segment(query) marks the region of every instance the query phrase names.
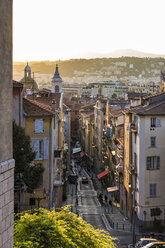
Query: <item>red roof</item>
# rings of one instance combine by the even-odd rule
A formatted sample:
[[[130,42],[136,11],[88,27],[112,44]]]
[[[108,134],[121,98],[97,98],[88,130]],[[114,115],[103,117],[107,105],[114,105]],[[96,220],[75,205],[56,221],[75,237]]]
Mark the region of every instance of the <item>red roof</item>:
[[[109,172],[109,170],[107,168],[106,170],[97,175],[98,179],[99,179],[104,176],[108,174]]]
[[[83,157],[84,155],[83,151],[82,153],[81,151],[80,156]]]

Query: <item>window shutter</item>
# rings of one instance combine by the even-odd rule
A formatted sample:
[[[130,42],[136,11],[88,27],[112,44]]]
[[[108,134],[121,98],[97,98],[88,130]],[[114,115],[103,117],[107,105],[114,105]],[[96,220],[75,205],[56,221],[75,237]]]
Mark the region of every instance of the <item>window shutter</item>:
[[[39,132],[43,132],[44,128],[43,127],[43,119],[39,119]]]
[[[147,157],[147,170],[150,170],[151,164],[151,157]]]
[[[41,157],[43,160],[44,156],[44,142],[45,141],[41,140]]]
[[[47,159],[48,159],[48,139],[44,139],[44,160]]]
[[[160,169],[160,156],[157,156],[157,169]]]
[[[35,119],[35,133],[42,133],[44,129],[43,128],[43,119]]]
[[[161,118],[156,118],[156,127],[161,127]]]
[[[35,160],[39,160],[39,140],[34,140],[34,150],[36,153],[36,155]]]

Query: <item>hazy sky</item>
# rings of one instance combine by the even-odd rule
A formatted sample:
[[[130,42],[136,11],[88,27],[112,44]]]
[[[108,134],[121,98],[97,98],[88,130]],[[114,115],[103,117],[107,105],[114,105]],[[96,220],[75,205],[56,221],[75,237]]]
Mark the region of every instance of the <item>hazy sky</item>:
[[[13,21],[13,57],[14,61],[27,61],[68,59],[72,58],[85,57],[94,53],[109,53],[118,49],[127,49],[129,48],[152,53],[161,54],[165,54],[165,32],[164,28],[165,18],[165,0],[27,0],[14,0]]]

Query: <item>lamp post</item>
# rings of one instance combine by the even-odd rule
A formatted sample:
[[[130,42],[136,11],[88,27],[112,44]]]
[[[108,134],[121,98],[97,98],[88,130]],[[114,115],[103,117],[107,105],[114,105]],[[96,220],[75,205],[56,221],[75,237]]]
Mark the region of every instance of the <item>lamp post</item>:
[[[36,197],[36,199],[38,203],[38,210],[40,206],[40,201],[47,198],[45,197],[47,196],[45,188],[44,187],[43,193],[43,197]]]
[[[37,200],[38,206],[38,210],[40,207],[40,201],[44,199],[46,199],[47,195],[46,189],[44,187],[43,192],[43,197],[34,197],[35,192],[32,193],[32,197],[30,199],[30,206],[35,205],[35,200]]]
[[[136,240],[135,233],[135,190],[136,192],[135,183],[135,167],[133,166],[131,170],[132,176],[132,191],[133,189],[132,193],[133,197],[132,198],[132,237],[133,247],[135,247]]]

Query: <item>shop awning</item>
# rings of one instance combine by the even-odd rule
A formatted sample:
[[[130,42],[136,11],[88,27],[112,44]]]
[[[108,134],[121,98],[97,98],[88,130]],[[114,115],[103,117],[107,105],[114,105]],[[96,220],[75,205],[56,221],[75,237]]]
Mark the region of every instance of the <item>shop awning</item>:
[[[107,188],[108,193],[109,192],[113,192],[119,190],[117,186],[113,186],[115,187],[111,187]]]
[[[107,169],[101,173],[97,175],[98,179],[99,179],[108,174],[109,172],[109,170]]]
[[[73,153],[74,154],[80,152],[81,152],[81,147],[77,148],[73,148],[72,154]]]

